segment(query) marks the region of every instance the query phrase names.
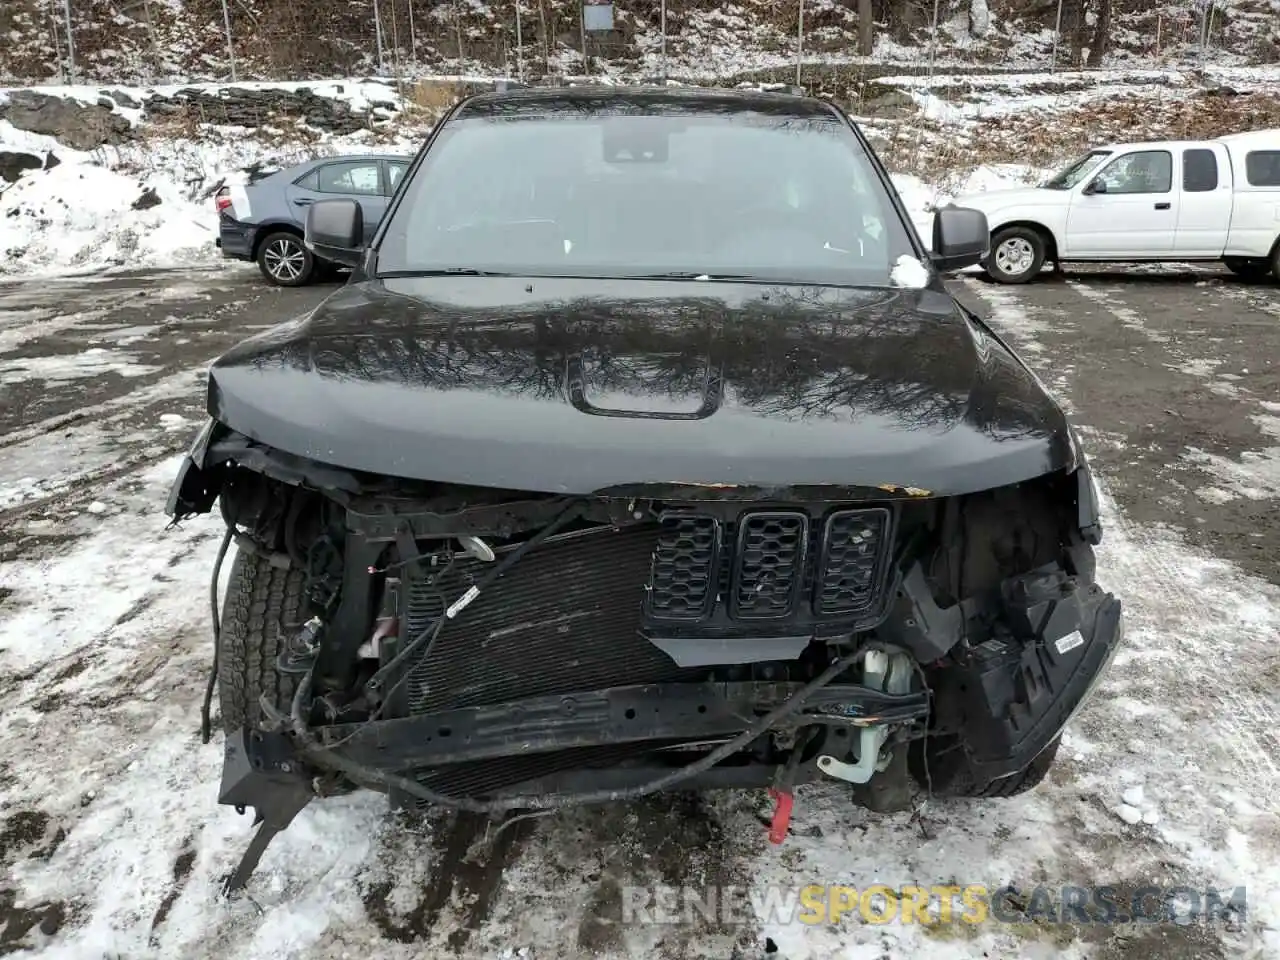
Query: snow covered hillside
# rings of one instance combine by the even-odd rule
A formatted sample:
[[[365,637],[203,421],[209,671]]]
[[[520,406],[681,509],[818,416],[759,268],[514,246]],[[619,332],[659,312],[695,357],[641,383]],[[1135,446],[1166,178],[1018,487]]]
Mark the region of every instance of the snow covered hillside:
[[[122,83],[196,80],[325,78],[378,71],[415,77],[424,70],[514,71],[519,60],[533,73],[581,72],[584,51],[579,0],[305,0],[286,4],[241,0],[224,5],[218,0],[159,0],[119,4],[110,0],[78,0],[67,6],[47,0],[6,0],[0,11],[0,81],[42,82],[54,79]],[[812,62],[840,59],[873,64],[924,64],[932,57],[943,65],[1043,69],[1055,57],[1059,68],[1186,62],[1259,63],[1280,61],[1280,25],[1275,0],[1047,0],[947,0],[934,4],[860,0],[666,0],[665,18],[667,66],[676,76],[701,78],[790,65],[799,51]],[[615,4],[615,30],[588,38],[585,53],[595,72],[656,72],[661,66],[663,11],[661,0],[633,0]]]
[[[411,155],[442,110],[459,94],[485,86],[486,80],[453,76],[424,79],[410,86],[374,79],[319,82],[162,85],[153,87],[71,86],[0,90],[0,276],[203,263],[216,260],[213,193],[256,168],[280,168],[320,154],[376,150]],[[815,88],[850,106],[895,177],[917,225],[927,239],[931,205],[946,195],[1027,181],[1097,140],[1208,136],[1280,124],[1280,68],[1216,67],[1187,71],[1123,70],[1046,74],[939,74],[930,81],[910,75],[889,76],[851,91],[838,73],[815,77]]]

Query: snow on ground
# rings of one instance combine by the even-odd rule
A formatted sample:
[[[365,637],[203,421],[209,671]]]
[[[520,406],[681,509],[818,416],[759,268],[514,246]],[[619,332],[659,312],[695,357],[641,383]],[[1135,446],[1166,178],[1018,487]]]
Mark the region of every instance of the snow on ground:
[[[215,213],[211,193],[221,184],[243,182],[246,168],[259,165],[280,169],[318,156],[372,151],[411,154],[419,142],[418,132],[407,128],[402,136],[375,136],[371,129],[343,136],[312,130],[304,141],[295,129],[200,125],[197,138],[152,133],[142,120],[142,110],[116,104],[114,111],[129,119],[141,134],[139,139],[86,152],[72,149],[47,136],[21,131],[0,119],[0,150],[57,158],[47,169],[27,171],[14,185],[0,181],[0,276],[55,275],[108,268],[169,267],[217,262]],[[137,103],[152,95],[172,96],[182,90],[307,90],[348,104],[354,110],[385,118],[404,105],[404,99],[387,82],[353,79],[329,82],[289,83],[186,84],[135,88],[111,87]],[[42,94],[98,104],[103,87],[53,85],[36,88]],[[472,79],[459,76],[434,78],[444,83]],[[11,90],[0,90],[1,102]]]
[[[62,911],[56,934],[26,933],[41,957],[92,960],[104,957],[274,960],[441,955],[445,947],[395,941],[372,915],[383,908],[408,927],[425,879],[441,857],[434,820],[411,831],[385,815],[382,798],[367,794],[313,803],[269,849],[246,900],[225,902],[216,890],[249,838],[249,819],[215,803],[222,751],[197,739],[197,713],[209,656],[208,577],[221,529],[208,517],[169,530],[161,508],[179,459],[153,456],[165,436],[194,429],[199,378],[186,370],[81,412],[83,420],[10,432],[0,458],[0,512],[17,505],[28,512],[5,532],[22,541],[23,557],[0,563],[0,827],[8,831],[21,814],[32,838],[0,886],[16,891],[16,910]],[[1165,928],[1129,931],[1137,952],[1109,955],[1099,946],[1114,930],[993,924],[932,929],[907,924],[811,926],[759,915],[745,926],[786,960],[877,957],[975,958],[1217,957],[1224,952],[1260,958],[1280,956],[1279,774],[1274,741],[1280,590],[1186,542],[1180,531],[1161,524],[1134,524],[1116,509],[1103,474],[1106,537],[1099,553],[1099,580],[1126,603],[1128,636],[1104,688],[1070,728],[1054,774],[1036,791],[1011,801],[927,802],[913,814],[876,816],[852,807],[844,787],[818,783],[799,791],[793,836],[778,849],[763,841],[758,794],[725,794],[712,802],[711,826],[691,828],[662,801],[541,819],[496,892],[488,923],[463,956],[583,957],[584,919],[611,882],[664,883],[658,847],[673,831],[689,884],[727,876],[753,889],[794,890],[805,883],[1075,884],[1104,881],[1130,890],[1150,883],[1249,889],[1249,913],[1242,929]],[[1078,377],[1041,346],[1051,327],[1014,289],[966,284],[992,307],[992,321],[1064,395]],[[124,363],[139,324],[107,325],[89,309],[77,313],[110,362]],[[630,929],[604,936],[603,955],[659,955],[660,930]],[[681,956],[730,956],[727,944],[694,936]],[[1257,417],[1263,430],[1275,430],[1280,403],[1266,401]],[[1084,423],[1086,442],[1122,449],[1126,437],[1098,436]],[[18,495],[24,478],[41,478],[32,498]],[[466,904],[443,904],[444,916],[464,917]],[[1117,308],[1064,287],[1090,307]],[[158,411],[139,427],[128,419],[143,409]],[[1222,472],[1221,486],[1230,491],[1241,474]],[[128,470],[85,484],[112,465]]]
[[[1235,497],[1245,497],[1257,500],[1272,500],[1280,498],[1280,416],[1265,413],[1255,415],[1251,418],[1265,435],[1277,441],[1277,445],[1261,450],[1244,452],[1238,460],[1196,449],[1189,450],[1185,456],[1187,460],[1197,465],[1218,479],[1218,484],[1197,491],[1203,498],[1218,502]]]
[[[92,152],[75,151],[49,138],[18,131],[0,120],[0,149],[27,152],[42,158],[51,152],[59,162],[52,169],[29,171],[0,194],[0,277],[60,274],[107,268],[167,267],[218,262],[216,239],[217,220],[211,195],[217,184],[243,182],[245,168],[257,163],[286,166],[320,155],[370,151],[367,136],[327,137],[305,146],[297,143],[271,144],[269,137],[236,128],[210,128],[201,140],[155,138],[148,142],[104,147]],[[377,145],[378,152],[410,153],[414,146],[411,140]]]
[[[248,821],[214,802],[221,750],[197,743],[196,714],[208,652],[207,580],[219,527],[207,518],[168,532],[159,509],[177,458],[94,493],[103,510],[73,512],[61,519],[62,530],[84,539],[42,562],[0,564],[5,604],[0,640],[8,673],[22,673],[0,722],[0,755],[7,763],[6,801],[10,808],[38,808],[67,831],[48,856],[19,861],[11,873],[26,903],[64,902],[76,918],[41,955],[53,958],[238,956],[248,960],[339,956],[374,937],[361,899],[385,854],[382,838],[400,829],[385,820],[380,797],[365,794],[312,804],[269,850],[253,886],[253,902],[223,903],[215,888],[247,839]],[[1267,956],[1280,949],[1280,861],[1265,848],[1280,777],[1244,718],[1274,709],[1245,676],[1262,666],[1267,637],[1280,635],[1280,591],[1181,545],[1173,532],[1129,526],[1107,501],[1108,540],[1101,553],[1100,578],[1129,605],[1129,637],[1104,690],[1071,729],[1056,776],[1034,793],[1009,802],[930,803],[917,816],[876,817],[850,807],[841,789],[821,784],[800,791],[794,837],[780,850],[745,842],[743,872],[751,886],[793,889],[798,882],[900,885],[918,883],[1079,883],[1084,876],[1140,885],[1147,882],[1249,887],[1251,936]],[[943,933],[912,925],[813,927],[773,919],[761,927],[786,960],[855,956],[872,947],[894,957],[1055,956],[1070,960],[1094,955],[1090,943],[1041,944],[1033,932],[993,925]],[[490,938],[538,957],[564,955],[586,890],[572,875],[549,887],[547,865],[566,855],[576,816],[542,824],[527,857],[512,873],[496,910]],[[749,798],[729,796],[717,809],[728,825],[751,831]],[[1213,722],[1232,724],[1234,741],[1211,735],[1202,707],[1205,694],[1223,700]],[[93,737],[45,737],[38,752],[22,748],[34,730],[95,729]],[[380,956],[410,956],[384,943]],[[174,860],[185,865],[175,886]]]

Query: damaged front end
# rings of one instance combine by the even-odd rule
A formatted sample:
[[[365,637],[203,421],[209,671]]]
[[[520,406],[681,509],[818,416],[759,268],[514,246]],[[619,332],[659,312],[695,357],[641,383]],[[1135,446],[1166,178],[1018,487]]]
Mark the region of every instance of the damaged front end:
[[[793,785],[816,779],[845,780],[862,803],[883,810],[903,806],[911,778],[945,795],[1017,793],[1102,675],[1121,638],[1120,602],[1094,584],[1092,546],[1099,536],[1096,495],[1084,462],[1023,483],[951,497],[904,489],[824,491],[670,486],[610,495],[562,495],[402,480],[336,468],[266,446],[211,421],[185,462],[168,504],[176,520],[220,506],[239,564],[221,621],[219,676],[227,747],[220,802],[255,810],[263,826],[230,885],[243,886],[266,844],[312,797],[359,786],[387,791],[394,805],[426,804],[486,814],[623,800],[667,789],[769,787],[778,802],[770,838],[785,837]]]

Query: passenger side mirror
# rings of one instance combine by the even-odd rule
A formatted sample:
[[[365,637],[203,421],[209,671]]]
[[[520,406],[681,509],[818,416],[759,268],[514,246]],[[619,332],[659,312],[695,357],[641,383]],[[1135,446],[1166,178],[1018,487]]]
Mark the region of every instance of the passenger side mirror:
[[[352,267],[358,266],[362,258],[364,229],[362,208],[358,202],[350,199],[321,200],[310,206],[306,222],[304,243],[317,257]]]
[[[970,208],[947,206],[937,210],[934,216],[931,261],[940,272],[952,272],[981,263],[988,256],[990,245],[990,233],[986,216],[983,212]]]
[[[1108,190],[1105,180],[1100,177],[1094,179],[1088,183],[1083,192],[1085,195],[1106,194]]]

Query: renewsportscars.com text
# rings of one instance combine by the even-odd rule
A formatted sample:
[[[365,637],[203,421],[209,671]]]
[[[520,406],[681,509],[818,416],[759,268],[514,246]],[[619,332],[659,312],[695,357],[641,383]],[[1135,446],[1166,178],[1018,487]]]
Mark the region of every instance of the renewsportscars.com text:
[[[1217,923],[1235,927],[1246,918],[1247,894],[1245,887],[1228,888],[1083,886],[992,887],[988,885],[904,885],[896,888],[881,884],[865,886],[808,884],[794,887],[715,887],[635,886],[623,888],[622,923],[675,925],[711,921],[722,924],[769,922],[816,925],[848,923],[901,924],[1065,923],[1069,924],[1178,923]]]

